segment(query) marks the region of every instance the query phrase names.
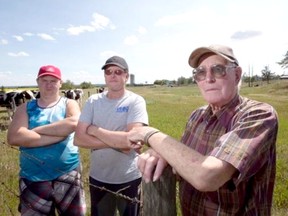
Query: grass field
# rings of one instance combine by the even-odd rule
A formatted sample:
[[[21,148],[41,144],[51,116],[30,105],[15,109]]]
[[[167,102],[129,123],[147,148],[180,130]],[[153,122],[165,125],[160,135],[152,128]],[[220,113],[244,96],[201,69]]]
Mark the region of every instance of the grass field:
[[[143,87],[129,87],[127,88],[143,96],[147,103],[150,125],[159,129],[177,139],[180,139],[181,135],[191,111],[205,104],[196,86],[195,85],[183,87],[149,86]],[[273,216],[288,215],[288,161],[288,144],[286,136],[288,132],[288,81],[276,81],[270,84],[262,83],[257,87],[247,87],[243,85],[241,90],[241,94],[250,98],[269,103],[274,106],[278,113],[279,117],[279,130],[277,142],[277,176],[273,204]],[[1,175],[0,180],[0,211],[2,216],[18,215],[17,211],[18,201],[18,148],[12,148],[6,144],[6,129],[9,122],[6,118],[6,113],[2,111],[0,114],[0,127],[1,125],[0,140],[2,145],[0,145],[0,171]],[[81,148],[81,155],[84,171],[84,182],[87,198],[87,203],[89,206],[88,187],[89,151]],[[93,94],[95,90],[86,90],[84,101],[89,94]]]

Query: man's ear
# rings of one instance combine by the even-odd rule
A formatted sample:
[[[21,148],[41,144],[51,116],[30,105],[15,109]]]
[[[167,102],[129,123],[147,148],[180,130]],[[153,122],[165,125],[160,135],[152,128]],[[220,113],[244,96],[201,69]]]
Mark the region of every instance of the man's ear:
[[[237,80],[235,80],[237,84],[240,82],[242,74],[242,68],[239,66],[237,66],[235,70],[235,79]]]

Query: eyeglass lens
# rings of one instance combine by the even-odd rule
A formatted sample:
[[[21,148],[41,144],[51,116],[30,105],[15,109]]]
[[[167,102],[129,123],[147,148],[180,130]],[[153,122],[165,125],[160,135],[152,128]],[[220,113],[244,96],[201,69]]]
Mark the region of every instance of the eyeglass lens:
[[[113,70],[115,71],[111,70],[104,70],[105,75],[110,75],[114,73],[115,74],[119,76],[123,74],[125,72],[122,70]]]
[[[231,67],[235,67],[233,66],[216,65],[212,65],[210,68],[211,74],[216,78],[221,78],[225,76],[226,74],[227,68]],[[207,74],[207,68],[201,66],[201,67],[196,68],[193,73],[194,79],[197,81],[201,81],[205,79]]]

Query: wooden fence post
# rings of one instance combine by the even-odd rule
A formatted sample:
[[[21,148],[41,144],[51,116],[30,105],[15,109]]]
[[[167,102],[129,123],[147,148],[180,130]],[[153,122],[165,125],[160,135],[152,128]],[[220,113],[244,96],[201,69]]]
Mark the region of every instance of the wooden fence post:
[[[144,216],[177,216],[176,203],[176,178],[172,171],[172,169],[169,165],[164,171],[161,177],[158,181],[146,184],[143,180],[142,183],[142,187],[143,203],[141,215]]]

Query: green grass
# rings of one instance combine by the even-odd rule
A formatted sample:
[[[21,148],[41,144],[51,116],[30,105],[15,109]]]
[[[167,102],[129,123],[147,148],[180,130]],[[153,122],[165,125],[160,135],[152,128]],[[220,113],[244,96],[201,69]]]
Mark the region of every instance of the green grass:
[[[191,112],[198,107],[204,105],[205,103],[201,96],[197,87],[194,85],[183,87],[168,87],[164,86],[150,87],[128,87],[128,89],[143,96],[146,100],[150,125],[159,129],[177,139],[180,139],[187,120]],[[286,135],[288,131],[288,81],[276,81],[270,84],[262,83],[257,87],[249,87],[243,86],[241,90],[241,94],[250,98],[269,103],[274,106],[278,113],[279,119],[279,131],[277,141],[277,174],[273,204],[273,216],[287,215],[288,197],[288,145]],[[0,132],[0,171],[1,175],[0,180],[0,203],[1,215],[17,215],[18,199],[18,150],[10,147],[6,144],[6,131]],[[80,152],[84,170],[83,174],[87,200],[87,205],[89,206],[88,180],[89,162],[89,151],[82,148]],[[1,112],[0,117],[1,128],[4,129],[7,122],[4,117],[5,113]],[[86,90],[84,100],[88,97],[88,90]],[[95,93],[95,90],[90,89],[89,92],[91,94]]]

